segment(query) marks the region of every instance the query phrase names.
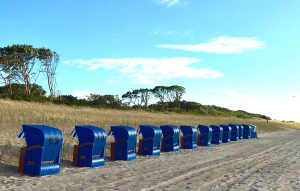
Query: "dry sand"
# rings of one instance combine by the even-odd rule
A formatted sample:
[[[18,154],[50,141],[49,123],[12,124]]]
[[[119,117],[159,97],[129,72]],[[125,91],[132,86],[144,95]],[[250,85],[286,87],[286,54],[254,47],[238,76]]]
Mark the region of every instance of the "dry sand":
[[[90,191],[95,190],[300,190],[300,131],[294,130],[262,134],[258,140],[245,140],[217,146],[205,147],[201,147],[194,150],[182,150],[176,153],[164,153],[159,157],[143,157],[139,156],[137,160],[133,161],[108,161],[104,167],[94,169],[86,168],[76,168],[71,166],[69,161],[62,162],[62,173],[45,177],[33,177],[17,174],[15,166],[10,166],[0,163],[0,190],[86,190]]]

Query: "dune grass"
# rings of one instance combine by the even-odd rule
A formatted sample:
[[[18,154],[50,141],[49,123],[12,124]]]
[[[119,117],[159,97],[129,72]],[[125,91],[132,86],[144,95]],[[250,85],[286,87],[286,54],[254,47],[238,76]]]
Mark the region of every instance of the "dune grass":
[[[163,113],[157,112],[147,112],[139,110],[125,110],[103,109],[99,109],[84,107],[73,107],[48,103],[39,103],[19,101],[4,100],[0,100],[0,162],[16,165],[18,160],[19,148],[25,145],[25,141],[16,137],[18,131],[19,131],[22,124],[44,124],[56,127],[62,130],[64,137],[64,150],[63,158],[71,161],[73,145],[76,141],[76,140],[69,137],[69,133],[73,130],[75,124],[87,124],[99,126],[108,130],[111,125],[127,125],[137,127],[141,124],[149,124],[156,125],[169,124],[180,125],[217,124],[239,123],[254,124],[258,126],[258,133],[277,131],[284,130],[291,127],[295,128],[300,127],[300,124],[294,123],[284,123],[277,121],[271,121],[267,122],[266,120],[254,118],[250,119],[243,119],[235,117],[224,117],[204,116],[189,114]]]

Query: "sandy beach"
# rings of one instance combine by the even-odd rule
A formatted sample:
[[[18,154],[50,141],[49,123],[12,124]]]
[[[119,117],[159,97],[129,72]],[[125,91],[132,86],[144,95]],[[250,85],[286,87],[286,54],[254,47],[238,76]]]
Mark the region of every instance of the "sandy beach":
[[[176,153],[162,153],[160,157],[145,157],[139,156],[137,160],[133,161],[108,161],[104,167],[92,169],[88,168],[78,168],[72,167],[70,161],[63,161],[61,174],[43,177],[32,177],[20,174],[16,172],[16,167],[0,164],[0,190],[85,190],[89,191],[98,190],[300,190],[300,138],[300,131],[294,130],[287,131],[261,134],[257,140],[244,140],[228,144],[216,145],[209,147],[199,147],[194,150],[182,150]]]

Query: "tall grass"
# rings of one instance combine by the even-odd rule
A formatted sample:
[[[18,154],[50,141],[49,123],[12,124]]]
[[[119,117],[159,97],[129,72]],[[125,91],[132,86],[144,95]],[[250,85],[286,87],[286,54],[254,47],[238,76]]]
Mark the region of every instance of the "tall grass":
[[[18,161],[18,151],[20,147],[25,146],[25,141],[16,137],[18,131],[19,131],[22,124],[46,124],[61,129],[64,135],[64,145],[63,158],[70,161],[72,157],[73,146],[76,140],[69,137],[69,133],[73,130],[75,124],[87,124],[99,126],[107,130],[109,129],[111,125],[119,125],[119,124],[137,127],[141,124],[150,124],[155,125],[168,124],[181,125],[216,124],[243,123],[256,124],[258,127],[258,133],[284,130],[285,127],[300,126],[299,124],[294,124],[271,121],[268,124],[265,120],[259,119],[242,119],[235,117],[215,117],[186,114],[147,112],[139,110],[125,110],[103,109],[99,109],[84,107],[74,107],[59,105],[48,103],[39,103],[5,100],[0,100],[0,162],[16,165]]]

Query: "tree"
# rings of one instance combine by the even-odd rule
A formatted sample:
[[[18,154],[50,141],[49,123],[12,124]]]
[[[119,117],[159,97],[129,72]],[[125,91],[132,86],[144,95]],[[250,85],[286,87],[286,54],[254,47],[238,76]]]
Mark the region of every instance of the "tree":
[[[184,93],[185,93],[185,88],[181,86],[175,85],[171,86],[157,86],[152,89],[152,92],[154,96],[158,99],[160,104],[163,109],[164,101],[167,101],[169,106],[171,104],[172,106],[175,102],[175,106],[178,108],[180,108],[180,102]]]
[[[99,94],[91,94],[87,97],[88,103],[89,101],[92,106],[104,107],[115,108],[120,108],[122,105],[122,103],[118,96],[108,95],[103,95],[103,96]]]
[[[149,101],[151,98],[152,93],[150,89],[145,88],[143,89],[139,89],[140,99],[141,97],[141,103],[144,107],[148,107]]]
[[[40,71],[39,67],[37,68],[35,67],[37,54],[37,49],[34,48],[30,45],[11,45],[13,46],[9,46],[2,48],[1,47],[2,51],[6,52],[10,63],[14,64],[8,66],[13,68],[12,69],[11,73],[18,79],[15,80],[21,80],[24,84],[25,91],[27,95],[30,95],[31,87],[30,87],[32,80],[35,83],[39,75]]]
[[[141,107],[140,106],[142,105],[141,96],[139,90],[133,90],[131,93],[132,102],[134,105],[135,106]]]
[[[137,107],[148,107],[148,104],[151,97],[151,93],[152,93],[150,89],[144,88],[140,88],[142,89],[138,89],[130,91],[129,91],[122,95],[122,98],[125,103],[127,106],[132,106],[130,105]]]
[[[183,86],[173,85],[174,86],[170,86],[169,89],[171,89],[171,96],[173,100],[176,105],[177,108],[180,108],[180,102],[184,93],[185,93],[185,88]]]
[[[72,105],[76,105],[78,104],[78,100],[77,97],[70,95],[60,95],[57,100],[52,101],[55,103],[61,104]]]
[[[129,91],[127,92],[121,96],[122,100],[125,101],[125,105],[128,106],[129,106],[133,103],[132,99],[132,95],[131,91]]]
[[[0,96],[6,98],[21,100],[25,100],[32,101],[32,100],[37,101],[43,101],[47,100],[46,93],[46,92],[40,85],[36,84],[32,84],[31,87],[31,94],[29,97],[24,90],[24,84],[11,83],[13,84],[2,86],[0,86]],[[10,88],[12,89],[13,93],[13,94],[8,93]]]
[[[165,100],[166,95],[167,91],[166,87],[164,86],[155,86],[152,90],[152,92],[154,96],[154,97],[158,99],[160,103],[163,103]]]
[[[56,90],[56,72],[57,66],[59,62],[59,55],[55,52],[53,52],[49,49],[44,48],[40,48],[39,50],[38,48],[38,59],[40,60],[42,68],[41,70],[46,76],[50,93],[51,100],[53,100],[55,98]]]
[[[16,73],[14,69],[14,61],[12,58],[12,54],[9,52],[11,51],[4,48],[0,48],[0,77],[3,81],[5,86],[6,85],[9,85],[9,91],[11,96],[13,94],[12,85],[16,80]]]
[[[116,108],[121,108],[122,106],[122,101],[120,100],[118,95],[103,95],[103,97],[105,101],[105,107]]]
[[[122,95],[122,99],[124,100],[128,100],[124,102],[127,106],[131,106],[131,105],[135,106],[139,106],[137,107],[141,106],[141,101],[140,99],[141,97],[139,93],[139,90],[132,90],[134,91],[129,91]]]
[[[0,76],[4,83],[9,85],[9,84],[21,82],[24,86],[24,90],[28,96],[31,94],[31,84],[36,83],[40,73],[42,72],[46,75],[51,99],[55,98],[56,86],[56,73],[57,65],[59,61],[59,57],[57,53],[50,50],[46,48],[35,48],[31,45],[20,45],[16,44],[18,45],[13,45],[2,48],[0,48]],[[10,88],[10,92],[12,95],[12,88]]]

